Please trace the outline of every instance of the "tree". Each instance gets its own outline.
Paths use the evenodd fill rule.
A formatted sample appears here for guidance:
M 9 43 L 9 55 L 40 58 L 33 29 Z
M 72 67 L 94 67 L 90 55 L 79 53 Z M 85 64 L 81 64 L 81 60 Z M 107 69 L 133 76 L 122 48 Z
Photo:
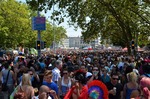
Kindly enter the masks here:
M 55 35 L 55 42 L 57 43 L 61 42 L 62 38 L 66 38 L 67 37 L 66 32 L 66 30 L 62 27 L 52 26 L 54 25 L 49 24 L 48 20 L 46 26 L 46 31 L 42 31 L 41 36 L 43 41 L 46 41 L 46 47 L 48 47 L 53 44 L 54 38 Z
M 79 26 L 83 31 L 82 32 L 82 37 L 83 35 L 85 41 L 88 41 L 97 37 L 101 36 L 101 38 L 108 38 L 114 43 L 116 42 L 121 44 L 122 46 L 126 46 L 130 49 L 130 43 L 129 42 L 133 39 L 135 39 L 137 32 L 141 34 L 138 35 L 144 35 L 149 33 L 149 23 L 150 25 L 149 18 L 150 13 L 149 10 L 149 2 L 146 2 L 147 0 L 140 2 L 141 0 L 90 0 L 50 0 L 52 1 L 47 0 L 41 1 L 43 0 L 38 0 L 37 3 L 35 0 L 27 0 L 27 3 L 30 4 L 33 9 L 36 6 L 32 4 L 39 4 L 41 9 L 46 11 L 52 8 L 53 4 L 58 6 L 58 10 L 54 12 L 52 18 L 56 19 L 57 21 L 60 17 L 60 20 L 58 21 L 62 22 L 62 17 L 67 17 L 71 19 L 69 21 L 70 25 L 74 25 L 75 27 Z M 144 32 L 143 34 L 143 31 L 142 27 L 145 27 Z M 128 49 L 129 53 L 130 53 L 130 50 L 129 50 Z M 36 3 L 34 3 L 32 2 L 36 2 Z
M 5 0 L 0 3 L 0 16 L 1 20 L 0 29 L 1 40 L 0 41 L 1 47 L 10 48 L 15 48 L 20 45 L 25 45 L 30 42 L 27 41 L 32 41 L 29 43 L 32 43 L 34 38 L 35 37 L 33 32 L 31 30 L 31 24 L 30 19 L 31 19 L 30 15 L 30 11 L 26 5 L 27 4 L 22 4 L 14 0 L 5 1 Z
M 0 37 L 1 35 L 0 43 L 0 47 L 5 48 L 15 48 L 19 46 L 30 47 L 35 47 L 36 43 L 37 35 L 37 31 L 33 31 L 32 29 L 31 20 L 32 17 L 37 16 L 37 15 L 36 11 L 29 9 L 29 6 L 25 3 L 18 2 L 14 0 L 1 0 L 0 3 Z M 44 40 L 50 42 L 46 45 L 50 44 L 49 45 L 53 44 L 52 43 L 53 39 L 47 39 L 53 37 L 53 35 L 48 35 L 53 33 L 51 29 L 54 27 L 51 27 L 50 23 L 47 23 L 47 30 L 45 31 L 41 31 L 45 33 L 42 34 Z M 61 32 L 64 36 L 66 32 L 63 28 L 62 28 L 60 34 Z M 58 39 L 56 35 L 56 38 L 59 43 L 60 40 L 60 36 Z M 59 27 L 55 27 L 56 31 L 58 29 L 56 28 L 61 28 Z M 59 36 L 59 33 L 58 34 Z

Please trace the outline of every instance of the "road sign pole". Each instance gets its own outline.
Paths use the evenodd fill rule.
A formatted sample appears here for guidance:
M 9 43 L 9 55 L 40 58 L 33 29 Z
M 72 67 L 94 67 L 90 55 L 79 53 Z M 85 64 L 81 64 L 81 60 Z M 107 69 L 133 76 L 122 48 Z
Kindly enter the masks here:
M 37 40 L 40 41 L 41 41 L 41 33 L 39 29 L 37 32 Z M 42 48 L 38 49 L 38 56 L 41 56 L 41 49 Z M 38 17 L 40 17 L 40 14 L 39 10 L 37 11 Z

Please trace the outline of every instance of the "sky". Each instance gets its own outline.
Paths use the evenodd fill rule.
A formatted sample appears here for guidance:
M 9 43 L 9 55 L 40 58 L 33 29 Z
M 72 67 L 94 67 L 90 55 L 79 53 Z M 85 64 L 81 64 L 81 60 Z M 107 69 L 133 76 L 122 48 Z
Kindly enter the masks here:
M 67 22 L 67 20 L 65 17 L 64 20 L 65 18 L 64 22 L 59 25 L 55 24 L 55 25 L 64 27 L 64 29 L 68 32 L 66 33 L 68 37 L 76 37 L 81 36 L 81 29 L 79 28 L 78 27 L 77 32 L 73 26 L 69 26 Z M 48 11 L 47 13 L 42 12 L 43 15 L 44 13 L 47 20 L 49 17 L 49 15 L 48 14 L 52 11 Z M 16 1 L 26 2 L 26 0 L 18 0 Z M 56 9 L 58 8 L 53 8 Z

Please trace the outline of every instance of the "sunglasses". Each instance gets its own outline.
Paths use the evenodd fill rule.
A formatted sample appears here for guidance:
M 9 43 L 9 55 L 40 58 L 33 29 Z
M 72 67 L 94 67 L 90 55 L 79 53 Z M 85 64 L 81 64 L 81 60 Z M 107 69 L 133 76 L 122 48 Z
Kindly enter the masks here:
M 120 80 L 117 78 L 111 78 L 114 80 Z
M 69 74 L 67 73 L 62 73 L 65 74 Z
M 34 74 L 29 74 L 32 76 Z

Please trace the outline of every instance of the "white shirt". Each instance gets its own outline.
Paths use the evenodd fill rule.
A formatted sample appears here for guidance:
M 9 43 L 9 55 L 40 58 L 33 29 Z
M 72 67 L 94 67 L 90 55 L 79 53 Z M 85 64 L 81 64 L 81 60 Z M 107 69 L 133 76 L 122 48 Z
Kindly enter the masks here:
M 61 78 L 60 71 L 56 66 L 52 71 L 53 76 L 52 77 L 52 81 L 57 82 L 58 82 L 59 78 Z

